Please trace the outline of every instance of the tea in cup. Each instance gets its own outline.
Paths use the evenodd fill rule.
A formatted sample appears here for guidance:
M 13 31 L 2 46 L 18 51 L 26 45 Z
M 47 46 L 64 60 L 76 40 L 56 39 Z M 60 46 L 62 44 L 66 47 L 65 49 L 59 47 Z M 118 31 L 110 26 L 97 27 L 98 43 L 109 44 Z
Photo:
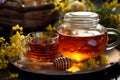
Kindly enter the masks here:
M 26 55 L 26 56 L 30 61 L 37 62 L 42 62 L 40 61 L 45 62 L 50 61 L 54 61 L 54 60 L 58 55 L 58 43 L 59 35 L 57 33 L 49 32 L 32 32 L 28 34 L 26 38 L 21 41 L 22 44 L 25 43 L 26 43 L 26 46 L 22 45 L 22 46 L 24 50 L 25 49 L 27 50 Z

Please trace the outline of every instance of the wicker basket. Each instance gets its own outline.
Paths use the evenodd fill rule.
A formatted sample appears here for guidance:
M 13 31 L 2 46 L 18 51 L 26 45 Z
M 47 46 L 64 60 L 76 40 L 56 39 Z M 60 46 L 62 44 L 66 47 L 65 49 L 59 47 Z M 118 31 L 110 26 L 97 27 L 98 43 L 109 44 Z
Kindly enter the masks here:
M 17 24 L 18 24 L 24 28 L 24 33 L 28 33 L 32 31 L 33 31 L 45 30 L 45 27 L 49 24 L 54 24 L 57 20 L 58 22 L 59 16 L 59 12 L 57 10 L 53 11 L 55 7 L 54 4 L 54 3 L 43 4 L 38 6 L 26 7 L 22 7 L 21 3 L 17 1 L 20 1 L 18 0 L 7 0 L 7 1 L 0 5 L 0 29 L 4 28 L 7 29 L 11 29 L 11 27 Z

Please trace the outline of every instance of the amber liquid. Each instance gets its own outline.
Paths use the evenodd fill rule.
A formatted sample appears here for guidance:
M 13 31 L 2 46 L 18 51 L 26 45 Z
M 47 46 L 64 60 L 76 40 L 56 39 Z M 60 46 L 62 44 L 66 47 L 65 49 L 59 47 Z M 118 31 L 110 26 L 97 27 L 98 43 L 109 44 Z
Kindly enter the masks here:
M 82 36 L 78 35 L 76 36 L 68 35 L 72 33 L 68 31 L 68 32 L 65 31 L 62 35 L 60 32 L 60 36 L 59 43 L 60 43 L 59 46 L 59 52 L 64 56 L 75 59 L 81 61 L 81 60 L 85 60 L 90 58 L 94 58 L 100 56 L 104 51 L 106 47 L 106 45 L 108 41 L 107 33 L 106 32 L 103 34 L 97 34 L 96 36 L 96 30 L 95 33 L 93 32 L 95 35 L 93 36 L 89 36 L 91 35 L 85 36 L 87 35 L 82 33 Z M 98 31 L 97 33 L 99 33 Z
M 38 40 L 35 40 L 30 43 L 28 43 L 28 44 L 30 48 L 30 50 L 29 50 L 27 55 L 29 60 L 33 61 L 34 62 L 38 62 L 45 61 L 43 62 L 52 61 L 57 57 L 58 51 L 58 42 L 52 43 L 51 42 L 46 40 L 42 41 L 43 40 L 40 41 L 39 39 L 39 42 L 40 43 L 35 44 L 36 41 L 37 43 Z

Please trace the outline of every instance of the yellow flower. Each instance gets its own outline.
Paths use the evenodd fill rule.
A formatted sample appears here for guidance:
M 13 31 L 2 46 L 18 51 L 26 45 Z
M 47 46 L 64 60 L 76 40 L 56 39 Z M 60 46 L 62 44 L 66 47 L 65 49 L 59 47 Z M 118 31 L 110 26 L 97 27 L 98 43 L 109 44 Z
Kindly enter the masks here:
M 101 6 L 104 8 L 110 9 L 111 7 L 109 3 L 107 2 L 106 2 Z
M 5 40 L 5 38 L 1 37 L 0 38 L 0 43 L 4 42 Z
M 11 45 L 12 47 L 16 47 L 15 43 L 12 43 Z
M 119 5 L 118 0 L 113 0 L 110 4 L 111 7 L 118 7 Z
M 46 28 L 48 31 L 52 31 L 52 26 L 49 24 Z
M 23 31 L 23 27 L 19 27 L 20 30 Z
M 0 50 L 0 55 L 4 55 L 5 54 L 5 50 L 3 49 Z
M 19 30 L 20 32 L 20 34 L 22 34 L 23 28 L 24 27 L 20 27 L 17 23 L 16 25 L 12 27 L 13 32 L 14 31 Z
M 46 28 L 46 30 L 51 31 L 52 32 L 57 30 L 56 27 L 49 24 Z

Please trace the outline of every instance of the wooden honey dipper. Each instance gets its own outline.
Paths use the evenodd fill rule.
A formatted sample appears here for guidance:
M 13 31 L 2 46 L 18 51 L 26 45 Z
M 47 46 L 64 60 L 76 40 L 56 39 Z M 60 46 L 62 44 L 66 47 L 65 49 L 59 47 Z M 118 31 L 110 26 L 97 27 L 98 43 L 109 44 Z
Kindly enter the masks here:
M 61 70 L 65 70 L 71 67 L 73 63 L 73 62 L 77 62 L 71 59 L 66 57 L 59 57 L 57 58 L 52 62 L 31 62 L 21 61 L 17 61 L 18 64 L 33 65 L 40 66 L 52 66 L 50 65 L 54 66 L 55 69 Z

